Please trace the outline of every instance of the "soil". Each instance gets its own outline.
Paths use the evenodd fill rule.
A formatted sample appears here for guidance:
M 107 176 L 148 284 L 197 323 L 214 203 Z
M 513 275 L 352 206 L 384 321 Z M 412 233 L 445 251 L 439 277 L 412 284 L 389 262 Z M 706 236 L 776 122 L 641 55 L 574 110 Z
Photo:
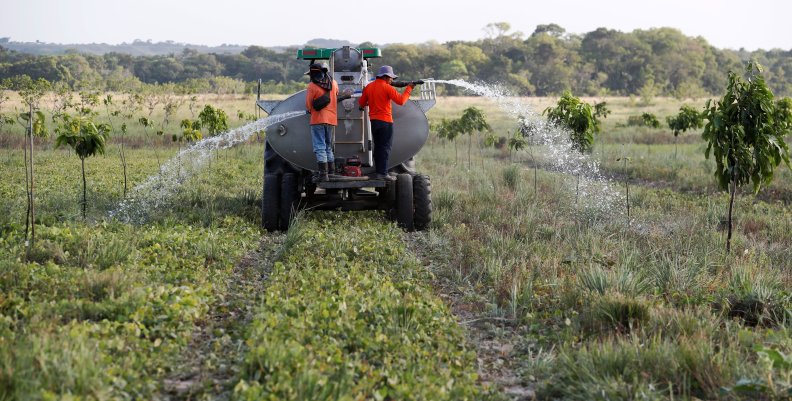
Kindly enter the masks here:
M 470 299 L 468 289 L 460 288 L 447 276 L 448 266 L 443 266 L 443 261 L 432 257 L 431 252 L 425 246 L 425 233 L 408 233 L 405 237 L 409 248 L 436 277 L 434 284 L 435 292 L 449 307 L 464 331 L 468 346 L 477 353 L 477 370 L 480 384 L 497 399 L 521 401 L 536 399 L 534 385 L 522 379 L 519 370 L 520 350 L 525 348 L 528 335 L 526 327 L 520 325 L 514 320 L 496 316 L 488 312 L 484 299 Z

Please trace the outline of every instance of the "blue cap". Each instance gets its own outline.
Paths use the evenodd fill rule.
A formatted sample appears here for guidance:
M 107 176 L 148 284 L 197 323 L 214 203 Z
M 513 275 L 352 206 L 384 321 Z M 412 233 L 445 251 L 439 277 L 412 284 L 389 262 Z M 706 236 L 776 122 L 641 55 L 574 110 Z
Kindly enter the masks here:
M 379 68 L 376 76 L 379 77 L 386 75 L 394 79 L 398 77 L 393 71 L 392 67 L 387 65 L 384 65 Z

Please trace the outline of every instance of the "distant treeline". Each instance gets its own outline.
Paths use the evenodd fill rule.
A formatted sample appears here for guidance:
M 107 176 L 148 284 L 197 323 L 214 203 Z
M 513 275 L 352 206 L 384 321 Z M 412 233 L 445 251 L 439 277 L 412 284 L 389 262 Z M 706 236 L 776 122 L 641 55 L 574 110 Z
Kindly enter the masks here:
M 696 97 L 718 94 L 724 90 L 728 71 L 742 71 L 746 61 L 754 60 L 765 67 L 764 76 L 776 95 L 792 96 L 792 50 L 758 50 L 754 51 L 717 49 L 700 37 L 689 37 L 672 28 L 637 30 L 627 33 L 603 28 L 581 35 L 569 34 L 557 24 L 539 25 L 530 36 L 511 32 L 507 23 L 488 24 L 488 37 L 475 41 L 456 41 L 444 43 L 394 44 L 383 47 L 383 58 L 372 60 L 374 66 L 389 64 L 406 79 L 428 78 L 469 80 L 501 84 L 515 94 L 547 96 L 570 90 L 577 95 L 618 95 Z M 305 80 L 306 61 L 296 59 L 296 49 L 270 49 L 252 45 L 238 53 L 204 52 L 187 48 L 168 55 L 136 56 L 114 52 L 101 55 L 82 54 L 32 55 L 3 48 L 0 43 L 0 79 L 26 74 L 32 77 L 65 82 L 75 88 L 88 87 L 109 90 L 128 90 L 141 83 L 182 83 L 222 76 L 248 83 L 261 79 L 287 92 Z M 377 46 L 371 43 L 361 43 L 360 47 Z

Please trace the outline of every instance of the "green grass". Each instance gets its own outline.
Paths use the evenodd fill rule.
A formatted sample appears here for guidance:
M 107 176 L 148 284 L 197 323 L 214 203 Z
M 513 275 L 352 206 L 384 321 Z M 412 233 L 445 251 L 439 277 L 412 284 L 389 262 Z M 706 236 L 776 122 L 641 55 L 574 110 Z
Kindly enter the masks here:
M 264 304 L 259 309 L 247 340 L 250 350 L 246 359 L 244 380 L 235 387 L 239 399 L 318 400 L 388 399 L 409 400 L 478 400 L 473 354 L 463 345 L 461 333 L 448 309 L 433 295 L 427 285 L 431 279 L 419 263 L 409 256 L 401 239 L 401 230 L 378 214 L 340 213 L 312 213 L 290 229 L 289 236 L 296 237 L 276 262 Z
M 735 208 L 735 250 L 726 255 L 724 225 L 728 197 L 709 184 L 700 145 L 680 145 L 675 173 L 667 173 L 663 164 L 673 160 L 674 145 L 623 145 L 631 159 L 626 174 L 631 180 L 631 222 L 627 224 L 623 186 L 618 180 L 609 184 L 621 200 L 604 212 L 589 209 L 585 197 L 576 203 L 574 178 L 539 169 L 536 185 L 530 165 L 507 163 L 508 155 L 496 150 L 486 151 L 494 159 L 474 162 L 470 172 L 464 159 L 454 166 L 454 147 L 439 143 L 423 151 L 417 165 L 433 177 L 436 222 L 425 243 L 438 267 L 437 274 L 457 286 L 468 289 L 467 299 L 477 300 L 479 313 L 506 317 L 528 327 L 529 336 L 544 349 L 555 349 L 551 359 L 538 365 L 530 352 L 522 356 L 526 382 L 535 386 L 541 399 L 699 399 L 772 397 L 785 392 L 785 371 L 768 369 L 753 349 L 757 346 L 768 346 L 788 354 L 792 348 L 790 339 L 792 268 L 792 214 L 782 199 L 765 202 L 746 194 L 739 196 Z M 726 391 L 744 378 L 774 384 L 760 393 Z M 789 186 L 784 166 L 771 188 L 780 192 Z M 625 174 L 621 165 L 605 162 L 605 170 Z M 622 144 L 606 144 L 593 153 L 612 152 Z
M 225 282 L 238 260 L 259 242 L 258 211 L 248 212 L 245 191 L 260 191 L 259 183 L 247 187 L 244 180 L 238 180 L 234 190 L 225 189 L 222 183 L 245 167 L 243 155 L 252 155 L 253 150 L 232 150 L 219 156 L 225 163 L 219 163 L 178 191 L 165 210 L 151 211 L 155 222 L 143 226 L 120 223 L 106 216 L 122 197 L 117 160 L 109 155 L 88 160 L 90 216 L 86 222 L 79 215 L 77 198 L 80 184 L 74 180 L 79 159 L 60 151 L 41 151 L 37 163 L 37 213 L 36 242 L 29 252 L 24 247 L 23 173 L 19 151 L 3 150 L 3 171 L 9 178 L 0 184 L 4 205 L 0 222 L 3 234 L 0 238 L 0 363 L 0 399 L 23 400 L 74 397 L 78 399 L 151 399 L 162 391 L 162 378 L 178 367 L 177 360 L 190 342 L 196 326 L 205 318 L 210 306 L 224 298 Z M 157 170 L 156 150 L 130 151 L 131 178 L 133 185 Z M 201 192 L 201 204 L 189 201 L 195 192 Z
M 432 137 L 417 158 L 418 170 L 432 176 L 434 219 L 430 232 L 411 236 L 427 262 L 420 263 L 405 249 L 402 233 L 378 214 L 314 213 L 304 217 L 273 252 L 278 260 L 263 292 L 236 297 L 234 302 L 250 303 L 250 320 L 228 321 L 233 338 L 216 341 L 233 347 L 241 359 L 212 356 L 241 365 L 229 368 L 224 383 L 207 382 L 189 397 L 209 399 L 219 394 L 240 399 L 359 399 L 471 399 L 488 396 L 475 381 L 475 358 L 448 308 L 432 293 L 451 287 L 477 317 L 496 317 L 512 323 L 521 342 L 511 356 L 525 383 L 543 399 L 783 399 L 789 392 L 789 369 L 777 355 L 791 355 L 792 264 L 792 174 L 783 166 L 772 184 L 757 196 L 741 191 L 735 205 L 735 232 L 731 254 L 724 254 L 727 195 L 718 191 L 697 133 L 684 134 L 676 147 L 669 130 L 626 127 L 626 117 L 651 111 L 662 121 L 683 102 L 659 98 L 646 107 L 628 99 L 606 99 L 612 110 L 592 156 L 600 161 L 616 200 L 608 210 L 575 193 L 575 177 L 545 170 L 541 146 L 517 154 L 510 164 L 508 150 L 474 150 L 471 170 L 467 169 L 466 141 L 457 160 L 454 146 Z M 160 206 L 147 212 L 148 223 L 133 226 L 107 218 L 124 195 L 117 142 L 111 143 L 106 155 L 88 159 L 88 219 L 80 217 L 80 159 L 45 142 L 36 147 L 36 244 L 28 253 L 24 246 L 25 191 L 22 155 L 16 141 L 0 141 L 0 234 L 0 399 L 148 399 L 164 397 L 166 377 L 177 376 L 200 331 L 231 296 L 234 265 L 267 234 L 260 231 L 261 141 L 251 140 L 248 144 L 223 151 Z M 176 146 L 146 141 L 143 132 L 133 133 L 139 143 L 128 150 L 130 188 L 142 182 L 178 151 Z M 506 136 L 517 123 L 485 98 L 440 98 L 430 118 L 454 117 L 470 104 L 482 108 L 499 134 Z M 215 99 L 210 102 L 228 111 L 249 106 L 249 99 Z M 624 179 L 630 184 L 630 220 L 625 216 Z M 553 99 L 529 99 L 540 112 Z

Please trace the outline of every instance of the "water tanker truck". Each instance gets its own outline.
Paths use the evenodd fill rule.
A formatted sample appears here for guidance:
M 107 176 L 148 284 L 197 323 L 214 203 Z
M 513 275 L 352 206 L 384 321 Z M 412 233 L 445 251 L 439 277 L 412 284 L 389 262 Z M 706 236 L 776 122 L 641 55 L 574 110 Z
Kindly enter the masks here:
M 432 208 L 430 178 L 416 171 L 414 158 L 428 139 L 429 127 L 426 113 L 436 102 L 435 87 L 431 81 L 415 88 L 410 100 L 402 106 L 393 106 L 394 131 L 388 171 L 397 180 L 377 180 L 367 177 L 374 174 L 373 147 L 368 108 L 359 110 L 358 99 L 363 89 L 370 81 L 370 60 L 382 56 L 379 48 L 354 48 L 346 46 L 338 49 L 298 49 L 297 58 L 311 63 L 319 60 L 328 62 L 329 72 L 338 85 L 340 93 L 350 89 L 354 97 L 338 102 L 338 124 L 335 131 L 334 151 L 337 175 L 331 175 L 329 181 L 316 182 L 312 178 L 316 169 L 316 157 L 313 153 L 308 113 L 269 126 L 266 131 L 262 208 L 262 224 L 268 230 L 286 230 L 299 209 L 345 210 L 382 210 L 407 231 L 426 229 L 431 221 Z M 282 101 L 262 100 L 260 90 L 257 99 L 257 106 L 270 115 L 304 111 L 306 90 L 291 95 Z

